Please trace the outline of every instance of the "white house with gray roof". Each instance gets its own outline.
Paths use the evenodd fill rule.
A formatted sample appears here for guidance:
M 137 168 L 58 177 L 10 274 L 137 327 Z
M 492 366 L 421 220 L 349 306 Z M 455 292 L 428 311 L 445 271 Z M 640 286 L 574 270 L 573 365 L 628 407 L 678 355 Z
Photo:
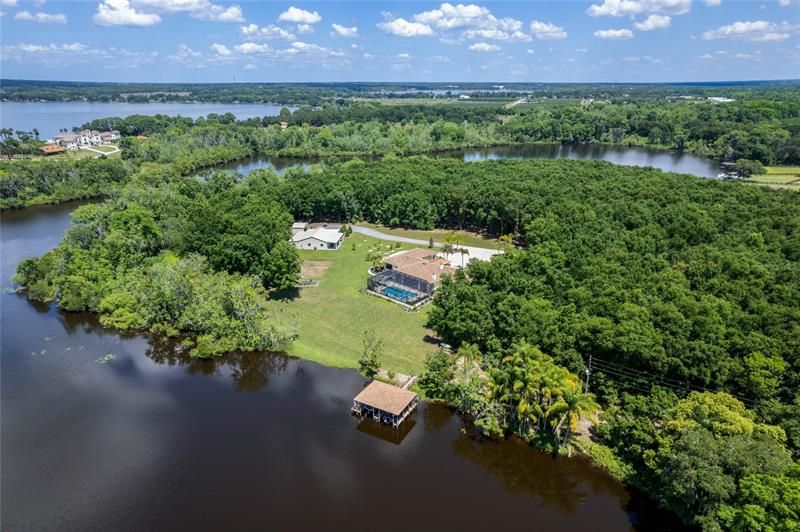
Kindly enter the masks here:
M 294 233 L 291 239 L 292 244 L 298 249 L 317 250 L 338 250 L 344 238 L 344 234 L 337 230 L 325 228 L 317 228 L 303 231 L 298 231 Z

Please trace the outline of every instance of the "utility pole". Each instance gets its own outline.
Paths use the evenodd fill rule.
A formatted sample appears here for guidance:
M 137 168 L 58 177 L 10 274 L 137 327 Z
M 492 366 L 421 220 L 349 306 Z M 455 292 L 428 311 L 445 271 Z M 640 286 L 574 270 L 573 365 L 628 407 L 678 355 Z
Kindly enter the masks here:
M 589 361 L 588 366 L 585 370 L 585 376 L 586 374 L 584 389 L 584 393 L 588 392 L 590 374 L 591 374 L 592 355 L 590 353 L 589 357 Z

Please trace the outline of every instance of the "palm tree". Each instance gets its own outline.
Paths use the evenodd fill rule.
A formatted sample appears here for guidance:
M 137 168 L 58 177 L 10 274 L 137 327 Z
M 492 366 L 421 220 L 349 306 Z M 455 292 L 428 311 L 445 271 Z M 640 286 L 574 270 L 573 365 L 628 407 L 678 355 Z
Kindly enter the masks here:
M 459 239 L 455 231 L 450 231 L 445 238 L 444 243 L 442 248 L 442 252 L 447 256 L 454 254 L 457 249 L 457 246 Z
M 462 344 L 456 352 L 456 357 L 461 358 L 464 370 L 464 380 L 465 384 L 469 380 L 470 370 L 473 366 L 479 362 L 481 355 L 480 351 L 477 345 L 473 344 Z
M 463 246 L 458 249 L 458 250 L 461 255 L 461 266 L 463 269 L 464 265 L 464 255 L 469 255 L 469 250 Z
M 562 404 L 563 414 L 553 430 L 553 435 L 557 445 L 567 445 L 570 437 L 573 425 L 577 423 L 582 417 L 589 416 L 593 417 L 598 408 L 598 406 L 592 395 L 581 391 L 579 383 L 575 382 L 563 391 L 560 402 Z M 566 425 L 563 432 L 563 437 L 560 439 L 560 432 L 566 420 Z

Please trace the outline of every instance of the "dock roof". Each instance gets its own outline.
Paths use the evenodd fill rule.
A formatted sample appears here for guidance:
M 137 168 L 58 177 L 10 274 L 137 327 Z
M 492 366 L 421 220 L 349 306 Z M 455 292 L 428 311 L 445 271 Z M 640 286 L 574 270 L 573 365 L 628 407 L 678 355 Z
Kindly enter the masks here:
M 395 415 L 400 415 L 414 400 L 418 394 L 374 379 L 370 384 L 361 391 L 354 399 L 355 401 L 388 413 Z

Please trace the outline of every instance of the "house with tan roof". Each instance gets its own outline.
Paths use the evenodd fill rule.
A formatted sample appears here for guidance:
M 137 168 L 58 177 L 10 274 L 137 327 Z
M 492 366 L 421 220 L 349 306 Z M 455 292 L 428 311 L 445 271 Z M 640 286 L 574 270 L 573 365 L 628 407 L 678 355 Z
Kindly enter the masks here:
M 437 256 L 436 250 L 417 248 L 411 250 L 399 252 L 386 257 L 383 261 L 385 268 L 368 279 L 368 290 L 373 293 L 413 308 L 418 306 L 428 301 L 445 276 L 455 274 L 456 268 L 452 266 L 448 260 Z

